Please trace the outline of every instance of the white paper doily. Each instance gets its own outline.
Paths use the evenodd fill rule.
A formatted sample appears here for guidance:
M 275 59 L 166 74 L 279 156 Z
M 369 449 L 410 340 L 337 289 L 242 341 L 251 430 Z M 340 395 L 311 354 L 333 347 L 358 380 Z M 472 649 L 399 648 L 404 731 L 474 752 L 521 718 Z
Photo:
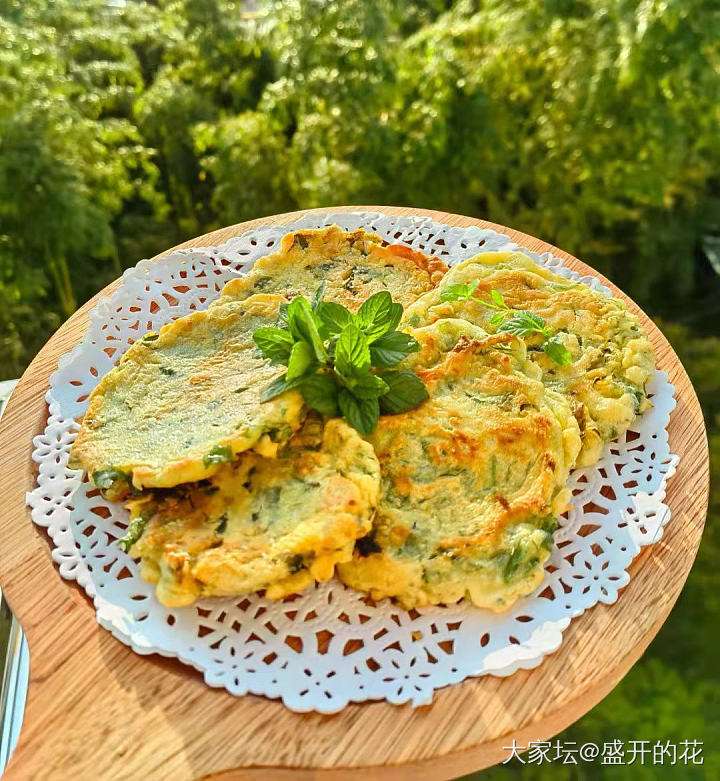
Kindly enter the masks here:
M 94 601 L 98 622 L 138 653 L 174 656 L 203 672 L 206 682 L 240 696 L 247 692 L 279 698 L 294 711 L 336 712 L 352 701 L 379 699 L 417 705 L 429 703 L 435 689 L 481 674 L 508 675 L 521 668 L 533 668 L 561 645 L 562 633 L 571 620 L 598 602 L 612 603 L 629 580 L 627 568 L 641 547 L 659 539 L 671 513 L 664 501 L 666 484 L 679 459 L 670 454 L 666 426 L 675 403 L 667 375 L 657 370 L 649 385 L 654 407 L 637 420 L 628 434 L 607 447 L 598 465 L 572 473 L 573 509 L 561 521 L 543 585 L 501 616 L 464 604 L 406 612 L 387 600 L 369 605 L 362 595 L 333 580 L 278 603 L 257 596 L 201 602 L 182 609 L 166 609 L 155 600 L 153 587 L 140 579 L 136 562 L 113 542 L 125 532 L 128 514 L 119 506 L 106 501 L 82 479 L 82 472 L 67 468 L 68 453 L 90 392 L 137 336 L 210 303 L 229 279 L 248 270 L 256 259 L 272 251 L 287 231 L 336 223 L 345 229 L 368 228 L 390 241 L 402 242 L 455 263 L 481 252 L 519 247 L 494 230 L 450 227 L 429 220 L 359 212 L 328 215 L 312 214 L 289 226 L 257 228 L 219 247 L 177 251 L 157 262 L 143 261 L 125 273 L 121 287 L 92 311 L 84 341 L 61 358 L 47 394 L 50 414 L 45 432 L 34 440 L 33 458 L 39 465 L 38 486 L 26 496 L 35 523 L 47 528 L 55 546 L 52 553 L 63 578 L 76 580 Z M 525 252 L 564 277 L 579 278 L 552 255 Z M 609 292 L 593 276 L 581 280 L 598 291 Z

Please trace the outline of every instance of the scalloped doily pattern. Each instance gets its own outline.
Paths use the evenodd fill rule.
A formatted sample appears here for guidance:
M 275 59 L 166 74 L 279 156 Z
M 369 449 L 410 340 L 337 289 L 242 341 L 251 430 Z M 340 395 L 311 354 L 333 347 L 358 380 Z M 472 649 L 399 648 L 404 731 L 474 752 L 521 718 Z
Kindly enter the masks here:
M 664 501 L 666 480 L 674 473 L 678 458 L 670 453 L 666 428 L 675 401 L 666 373 L 657 371 L 649 386 L 654 405 L 623 438 L 607 446 L 599 464 L 572 473 L 573 507 L 562 520 L 543 585 L 501 616 L 464 603 L 406 612 L 385 599 L 376 605 L 334 580 L 277 603 L 256 595 L 239 599 L 209 600 L 178 610 L 159 605 L 150 586 L 139 577 L 137 563 L 113 543 L 127 528 L 127 514 L 121 507 L 107 502 L 84 480 L 81 472 L 67 468 L 68 453 L 92 389 L 138 335 L 210 303 L 229 279 L 247 271 L 258 257 L 269 254 L 287 231 L 336 223 L 347 229 L 365 226 L 389 241 L 402 242 L 455 263 L 480 252 L 519 247 L 495 231 L 452 227 L 419 217 L 407 218 L 360 212 L 332 215 L 312 214 L 289 226 L 257 228 L 218 247 L 177 251 L 157 262 L 143 261 L 125 273 L 120 288 L 93 310 L 84 340 L 60 360 L 47 395 L 50 413 L 45 433 L 35 438 L 33 456 L 39 467 L 37 487 L 27 495 L 34 523 L 46 527 L 54 543 L 53 557 L 63 578 L 76 580 L 94 601 L 98 622 L 138 653 L 172 655 L 201 671 L 207 683 L 238 695 L 250 692 L 280 699 L 294 711 L 336 712 L 352 701 L 379 699 L 417 705 L 429 703 L 435 689 L 481 674 L 508 675 L 521 668 L 532 668 L 559 647 L 569 621 L 600 601 L 611 604 L 629 580 L 627 568 L 642 546 L 658 541 L 671 513 Z M 580 278 L 551 256 L 524 252 L 565 277 Z M 581 281 L 605 293 L 609 292 L 592 276 Z

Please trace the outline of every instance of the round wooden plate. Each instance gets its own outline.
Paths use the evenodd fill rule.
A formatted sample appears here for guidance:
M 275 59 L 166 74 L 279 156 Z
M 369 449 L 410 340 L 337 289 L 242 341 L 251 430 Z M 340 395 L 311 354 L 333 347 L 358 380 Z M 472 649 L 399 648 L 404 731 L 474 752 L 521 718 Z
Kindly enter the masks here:
M 31 522 L 24 493 L 34 487 L 36 472 L 31 457 L 32 437 L 42 432 L 48 416 L 44 396 L 58 359 L 83 337 L 90 308 L 119 285 L 113 282 L 72 316 L 47 343 L 24 374 L 7 407 L 0 432 L 0 472 L 4 480 L 0 510 L 0 585 L 27 635 L 30 649 L 30 682 L 24 723 L 18 745 L 4 775 L 6 781 L 31 779 L 264 778 L 450 778 L 501 762 L 513 737 L 522 746 L 530 740 L 547 739 L 573 722 L 608 694 L 646 648 L 670 612 L 695 558 L 707 510 L 709 475 L 708 450 L 702 414 L 688 376 L 664 337 L 649 319 L 610 282 L 600 278 L 640 316 L 656 350 L 658 368 L 667 371 L 678 395 L 669 430 L 671 449 L 681 460 L 666 497 L 673 514 L 661 541 L 644 549 L 631 565 L 631 581 L 614 606 L 597 605 L 569 625 L 561 648 L 535 669 L 503 678 L 484 676 L 438 691 L 431 705 L 418 708 L 377 703 L 351 705 L 336 715 L 295 714 L 278 702 L 255 696 L 236 697 L 205 685 L 200 674 L 174 660 L 138 656 L 97 624 L 93 606 L 79 587 L 60 578 L 52 561 L 50 539 Z M 580 273 L 595 273 L 577 259 L 537 239 L 502 226 L 457 215 L 417 209 L 366 206 L 317 211 L 370 210 L 400 215 L 421 214 L 450 225 L 489 227 L 509 235 L 520 244 L 539 252 L 551 251 Z M 305 213 L 295 212 L 247 222 L 190 240 L 183 247 L 216 245 L 259 225 L 291 223 Z

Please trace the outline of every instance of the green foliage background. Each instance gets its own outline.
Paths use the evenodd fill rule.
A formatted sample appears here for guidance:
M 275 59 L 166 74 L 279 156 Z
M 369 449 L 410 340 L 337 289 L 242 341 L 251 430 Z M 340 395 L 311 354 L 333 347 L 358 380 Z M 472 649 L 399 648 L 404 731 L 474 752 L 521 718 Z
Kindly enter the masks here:
M 720 339 L 717 324 L 720 311 L 720 13 L 717 0 L 287 0 L 243 3 L 224 0 L 0 0 L 0 379 L 18 376 L 51 332 L 83 301 L 132 264 L 195 234 L 243 220 L 294 208 L 359 203 L 414 205 L 490 218 L 542 237 L 583 258 L 618 283 L 651 315 L 656 316 L 688 369 L 705 409 L 713 458 L 713 500 L 702 550 L 677 608 L 645 656 L 611 696 L 561 737 L 577 741 L 698 739 L 706 742 L 703 767 L 500 767 L 479 775 L 483 779 L 720 778 L 720 682 L 715 655 L 720 633 Z

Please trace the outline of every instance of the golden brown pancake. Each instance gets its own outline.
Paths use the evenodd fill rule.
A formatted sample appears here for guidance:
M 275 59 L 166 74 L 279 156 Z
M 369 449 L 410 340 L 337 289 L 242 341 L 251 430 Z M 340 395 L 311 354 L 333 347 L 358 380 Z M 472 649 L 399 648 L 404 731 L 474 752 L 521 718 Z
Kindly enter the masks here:
M 185 606 L 201 596 L 245 595 L 265 588 L 267 596 L 274 599 L 302 590 L 314 580 L 326 581 L 333 575 L 335 564 L 351 558 L 355 540 L 369 531 L 379 492 L 379 466 L 371 446 L 341 419 L 332 419 L 324 426 L 317 418 L 309 418 L 283 451 L 271 459 L 252 453 L 243 453 L 234 464 L 221 467 L 209 480 L 168 490 L 156 490 L 128 503 L 132 520 L 144 523 L 145 531 L 130 551 L 141 558 L 141 573 L 144 579 L 157 584 L 157 598 L 167 606 Z
M 341 303 L 355 313 L 362 302 L 375 293 L 385 290 L 390 292 L 393 300 L 405 306 L 435 286 L 448 268 L 442 261 L 402 245 L 383 246 L 379 236 L 360 229 L 347 233 L 335 225 L 324 229 L 295 231 L 284 236 L 279 251 L 258 260 L 247 274 L 230 281 L 223 290 L 219 303 L 246 298 L 256 293 L 271 293 L 283 295 L 289 298 L 299 295 L 311 298 L 319 287 L 324 286 L 324 299 Z
M 502 611 L 538 585 L 543 576 L 543 564 L 549 556 L 557 515 L 565 509 L 568 500 L 567 479 L 580 447 L 579 428 L 563 395 L 545 389 L 520 340 L 508 334 L 490 336 L 462 320 L 445 320 L 412 332 L 422 346 L 412 365 L 427 386 L 430 399 L 411 412 L 382 417 L 370 439 L 380 463 L 382 479 L 381 496 L 371 534 L 358 543 L 352 562 L 337 567 L 341 581 L 376 598 L 395 597 L 404 608 L 441 603 L 453 603 L 465 597 L 480 606 Z
M 542 317 L 553 332 L 557 332 L 572 357 L 571 365 L 561 366 L 553 362 L 539 347 L 543 337 L 533 336 L 526 339 L 531 359 L 542 369 L 542 378 L 547 388 L 561 392 L 569 399 L 581 429 L 583 444 L 578 466 L 596 463 L 604 444 L 618 437 L 630 427 L 635 417 L 649 407 L 646 387 L 654 369 L 654 359 L 652 347 L 637 319 L 621 301 L 593 290 L 583 284 L 556 275 L 520 252 L 500 253 L 483 253 L 451 268 L 438 288 L 424 295 L 405 311 L 404 323 L 420 327 L 445 318 L 463 318 L 492 333 L 498 329 L 490 322 L 495 311 L 473 301 L 442 302 L 440 298 L 443 289 L 452 284 L 479 282 L 473 296 L 489 302 L 492 289 L 499 291 L 510 308 L 534 313 Z
M 120 498 L 133 488 L 168 487 L 208 477 L 238 453 L 251 448 L 270 456 L 300 426 L 304 408 L 299 392 L 291 390 L 264 404 L 259 399 L 264 388 L 283 372 L 283 367 L 271 366 L 256 348 L 251 336 L 257 327 L 275 324 L 282 296 L 258 295 L 231 306 L 219 306 L 182 317 L 135 342 L 114 369 L 104 376 L 89 398 L 89 406 L 71 452 L 71 467 L 84 467 L 95 485 L 105 490 L 109 498 Z

